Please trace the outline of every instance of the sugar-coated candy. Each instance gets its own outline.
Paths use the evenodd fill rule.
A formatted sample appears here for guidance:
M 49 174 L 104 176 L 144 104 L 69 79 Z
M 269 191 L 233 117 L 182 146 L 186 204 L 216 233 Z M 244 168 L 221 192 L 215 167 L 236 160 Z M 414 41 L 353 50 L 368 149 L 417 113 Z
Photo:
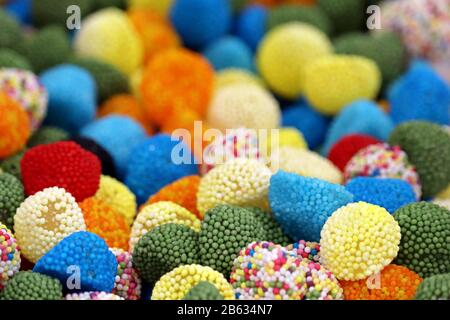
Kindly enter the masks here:
M 363 202 L 351 203 L 336 210 L 326 222 L 321 232 L 321 237 L 320 241 L 321 249 L 321 259 L 323 266 L 332 272 L 340 280 L 358 280 L 363 279 L 375 274 L 391 263 L 399 251 L 400 238 L 401 238 L 399 223 L 384 208 Z
M 432 197 L 447 187 L 450 182 L 450 147 L 450 135 L 439 125 L 423 121 L 409 121 L 398 126 L 394 129 L 389 138 L 390 145 L 398 145 L 405 151 L 411 164 L 414 165 L 420 178 L 424 198 Z
M 80 134 L 82 136 L 92 139 L 110 153 L 113 158 L 117 172 L 118 177 L 122 179 L 125 175 L 129 157 L 132 149 L 138 144 L 145 140 L 146 136 L 146 132 L 139 123 L 128 117 L 119 115 L 110 115 L 92 122 L 81 129 Z M 120 128 L 120 134 L 117 134 L 117 128 Z
M 239 158 L 229 160 L 223 164 L 216 167 L 211 170 L 201 179 L 197 195 L 197 206 L 198 210 L 202 216 L 209 210 L 220 204 L 228 204 L 242 206 L 254 206 L 262 208 L 267 208 L 268 201 L 267 198 L 271 173 L 270 169 L 264 164 L 254 159 Z
M 46 275 L 30 271 L 20 271 L 8 282 L 4 289 L 0 294 L 0 300 L 59 300 L 63 299 L 62 285 L 58 280 Z
M 234 298 L 233 288 L 222 274 L 207 266 L 194 264 L 192 265 L 187 265 L 178 267 L 161 277 L 154 287 L 151 298 L 153 300 L 178 300 L 183 299 L 189 291 L 201 281 L 207 281 L 214 285 L 225 300 L 233 300 Z
M 14 217 L 17 209 L 24 200 L 25 199 L 23 186 L 20 180 L 14 176 L 8 173 L 4 172 L 0 172 L 0 224 L 3 224 L 10 229 L 13 229 Z
M 269 192 L 270 207 L 276 220 L 287 234 L 296 241 L 303 239 L 310 241 L 319 241 L 322 227 L 335 210 L 353 201 L 353 195 L 344 189 L 344 187 L 315 178 L 303 177 L 293 173 L 288 173 L 282 170 L 271 176 Z
M 395 263 L 400 265 L 404 265 L 424 278 L 438 274 L 450 272 L 450 248 L 447 240 L 450 235 L 450 211 L 447 209 L 435 204 L 426 202 L 419 202 L 410 204 L 401 208 L 394 213 L 394 217 L 401 229 L 402 237 L 400 243 L 400 248 Z
M 257 59 L 258 68 L 262 76 L 273 91 L 284 98 L 293 99 L 298 98 L 303 91 L 304 82 L 302 73 L 305 67 L 314 60 L 331 53 L 332 49 L 331 43 L 325 34 L 318 29 L 306 23 L 295 22 L 291 22 L 279 26 L 268 32 L 262 40 L 258 48 Z M 289 43 L 289 50 L 285 47 Z
M 238 255 L 240 250 L 251 242 L 257 241 L 261 241 L 264 234 L 262 227 L 259 222 L 252 213 L 243 208 L 229 205 L 219 205 L 207 211 L 202 223 L 199 238 L 199 248 L 200 262 L 202 265 L 211 267 L 228 277 L 231 271 L 233 262 Z
M 88 71 L 75 65 L 63 64 L 47 70 L 40 75 L 40 79 L 48 93 L 49 97 L 49 101 L 47 115 L 45 119 L 45 124 L 59 127 L 67 131 L 72 134 L 76 134 L 84 126 L 94 120 L 96 107 L 96 87 L 95 80 Z
M 247 43 L 252 49 L 254 51 L 256 50 L 261 40 L 264 36 L 266 32 L 266 24 L 269 11 L 264 6 L 256 5 L 249 5 L 242 10 L 236 19 L 236 23 L 235 27 L 237 35 Z
M 170 19 L 176 30 L 182 39 L 184 44 L 188 47 L 199 49 L 203 48 L 208 44 L 217 39 L 228 32 L 231 26 L 231 9 L 229 1 L 225 0 L 173 0 L 174 3 L 170 12 Z
M 262 240 L 275 243 L 283 246 L 287 245 L 292 242 L 292 241 L 283 231 L 271 212 L 267 212 L 259 208 L 255 207 L 245 207 L 246 210 L 252 212 L 257 222 L 261 227 L 263 232 L 261 238 Z
M 46 115 L 47 110 L 48 94 L 36 75 L 29 71 L 9 68 L 2 68 L 0 71 L 0 86 L 2 90 L 21 105 L 27 113 L 30 120 L 31 130 L 33 132 L 37 130 Z
M 229 68 L 236 68 L 251 71 L 255 70 L 253 59 L 253 54 L 250 48 L 240 38 L 232 36 L 225 36 L 211 43 L 204 49 L 203 54 L 210 62 L 216 71 L 218 71 Z
M 108 246 L 112 248 L 118 248 L 126 250 L 128 249 L 128 244 L 130 233 L 130 227 L 123 216 L 113 207 L 96 198 L 91 197 L 79 202 L 79 206 L 82 211 L 86 225 L 86 230 L 91 232 L 99 236 L 104 239 Z
M 24 257 L 34 263 L 51 249 L 58 243 L 72 233 L 86 229 L 85 222 L 81 210 L 77 204 L 75 198 L 63 188 L 53 187 L 42 190 L 24 200 L 17 210 L 14 219 L 14 225 L 15 235 L 21 247 L 21 251 Z
M 198 238 L 198 233 L 187 226 L 179 224 L 168 223 L 155 227 L 140 238 L 133 250 L 133 263 L 144 281 L 153 284 L 157 282 L 163 275 L 179 266 L 195 264 L 199 263 Z
M 207 281 L 200 281 L 199 283 L 190 289 L 188 293 L 184 296 L 183 300 L 223 300 L 224 298 L 220 293 L 219 291 L 214 285 Z
M 289 245 L 285 247 L 289 254 L 299 257 L 301 259 L 307 259 L 314 262 L 319 263 L 320 263 L 320 244 L 316 242 L 312 242 L 303 240 L 300 240 L 297 242 Z
M 369 135 L 382 141 L 386 141 L 393 129 L 394 125 L 391 119 L 378 105 L 371 101 L 365 100 L 358 100 L 348 105 L 333 119 L 326 136 L 323 148 L 323 153 L 328 154 L 331 147 L 340 139 L 344 136 L 350 134 L 364 134 Z
M 161 201 L 143 207 L 141 211 L 138 214 L 132 226 L 130 240 L 130 251 L 132 252 L 136 243 L 138 243 L 139 239 L 154 228 L 164 224 L 171 223 L 185 225 L 196 231 L 199 231 L 201 223 L 197 217 L 186 209 L 170 201 Z
M 21 265 L 20 249 L 15 238 L 13 233 L 4 225 L 0 221 L 0 293 L 4 287 L 13 276 L 18 273 Z
M 420 300 L 450 300 L 450 293 L 449 289 L 450 281 L 450 272 L 445 274 L 440 274 L 425 278 L 423 282 L 419 286 L 415 295 L 415 299 Z
M 185 143 L 166 134 L 158 134 L 147 139 L 133 148 L 128 159 L 127 172 L 125 179 L 125 183 L 136 196 L 139 204 L 144 203 L 149 197 L 168 184 L 182 177 L 194 174 L 198 172 L 194 157 Z M 151 185 L 147 181 L 152 181 Z
M 28 115 L 21 105 L 10 97 L 6 93 L 0 92 L 0 159 L 3 159 L 13 155 L 22 149 L 25 145 L 30 135 L 30 121 Z
M 88 197 L 93 196 L 98 190 L 101 172 L 101 164 L 98 158 L 93 154 L 85 150 L 75 143 L 63 141 L 45 145 L 40 145 L 32 148 L 25 152 L 24 156 L 21 161 L 21 171 L 26 195 L 32 195 L 45 188 L 57 186 L 63 188 L 74 196 L 77 201 L 81 201 Z
M 99 200 L 113 208 L 123 216 L 129 225 L 131 225 L 135 217 L 137 208 L 135 195 L 128 189 L 128 187 L 116 179 L 112 177 L 103 174 L 100 178 L 100 183 L 99 188 L 94 196 L 94 198 Z
M 137 32 L 125 13 L 117 8 L 109 7 L 92 14 L 83 19 L 81 27 L 75 37 L 74 44 L 75 52 L 82 56 L 97 58 L 115 66 L 125 74 L 130 75 L 136 70 L 141 63 L 143 58 L 143 49 L 141 41 Z
M 109 249 L 104 240 L 92 233 L 85 231 L 78 231 L 66 237 L 58 243 L 47 253 L 36 262 L 33 271 L 52 276 L 60 280 L 67 292 L 71 293 L 78 291 L 100 291 L 111 292 L 114 288 L 117 265 L 118 264 L 114 255 Z M 85 252 L 89 252 L 88 256 Z
M 422 279 L 419 275 L 405 267 L 393 264 L 391 264 L 382 269 L 380 273 L 366 279 L 355 281 L 341 281 L 340 283 L 344 291 L 345 300 L 409 300 L 413 299 L 419 286 L 422 282 Z
M 101 292 L 97 291 L 89 291 L 91 292 L 72 293 L 68 294 L 65 296 L 65 300 L 125 300 L 124 298 L 119 296 L 115 294 L 102 291 Z
M 384 208 L 392 214 L 398 209 L 408 204 L 416 201 L 416 196 L 411 185 L 405 181 L 400 179 L 369 177 L 356 177 L 348 182 L 345 187 L 347 191 L 353 194 L 355 202 L 363 201 L 369 203 L 377 205 Z
M 344 177 L 346 181 L 359 176 L 386 178 L 401 179 L 411 184 L 415 192 L 417 200 L 421 198 L 422 193 L 420 180 L 415 168 L 408 160 L 407 154 L 397 146 L 392 147 L 387 144 L 380 143 L 367 146 L 356 153 L 348 162 L 344 170 Z
M 117 267 L 117 271 L 115 279 L 115 285 L 112 293 L 126 300 L 139 300 L 141 296 L 141 278 L 138 272 L 133 264 L 133 258 L 131 253 L 117 248 L 112 248 L 110 249 L 115 256 L 118 264 Z

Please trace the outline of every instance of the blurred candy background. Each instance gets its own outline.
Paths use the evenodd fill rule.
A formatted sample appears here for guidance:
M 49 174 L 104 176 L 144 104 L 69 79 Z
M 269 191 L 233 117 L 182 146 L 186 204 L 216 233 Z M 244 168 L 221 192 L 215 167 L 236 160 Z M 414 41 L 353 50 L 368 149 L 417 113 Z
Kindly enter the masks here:
M 190 300 L 227 299 L 350 299 L 450 299 L 450 0 L 0 0 L 0 299 L 137 300 L 183 299 Z M 67 285 L 72 273 L 79 279 L 79 286 Z M 171 136 L 176 130 L 183 138 Z M 210 135 L 212 128 L 221 135 Z

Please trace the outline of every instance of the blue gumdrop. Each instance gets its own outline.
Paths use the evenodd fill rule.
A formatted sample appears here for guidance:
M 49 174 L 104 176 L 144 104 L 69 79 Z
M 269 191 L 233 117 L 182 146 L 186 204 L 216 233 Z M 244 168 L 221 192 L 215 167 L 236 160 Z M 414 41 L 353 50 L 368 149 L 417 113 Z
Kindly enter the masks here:
M 411 65 L 410 69 L 391 86 L 388 93 L 388 99 L 390 103 L 390 114 L 395 123 L 400 123 L 413 120 L 423 120 L 438 123 L 436 124 L 447 125 L 450 123 L 450 88 L 447 84 L 436 72 L 430 65 L 424 62 L 416 62 Z
M 253 60 L 253 54 L 251 50 L 243 41 L 236 37 L 230 36 L 226 36 L 212 43 L 203 51 L 203 55 L 207 58 L 214 68 L 217 71 L 229 68 L 238 68 L 247 70 L 251 72 L 255 71 Z
M 329 124 L 330 120 L 326 117 L 316 111 L 304 102 L 300 102 L 300 103 L 289 107 L 282 111 L 282 127 L 294 127 L 303 133 L 310 149 L 315 149 L 323 143 Z
M 344 108 L 335 118 L 331 124 L 325 140 L 323 151 L 326 156 L 333 144 L 345 135 L 354 134 L 365 134 L 376 138 L 382 141 L 386 141 L 394 127 L 392 120 L 378 105 L 371 101 L 365 100 L 360 100 L 352 103 Z
M 128 162 L 127 171 L 125 179 L 125 183 L 136 196 L 139 204 L 144 203 L 152 195 L 168 184 L 176 180 L 189 175 L 198 174 L 198 168 L 188 146 L 178 140 L 172 140 L 171 136 L 164 134 L 159 134 L 149 138 L 135 147 L 130 154 Z
M 232 17 L 231 7 L 228 0 L 175 0 L 170 13 L 170 19 L 177 32 L 182 39 L 185 46 L 195 49 L 201 49 L 213 41 L 218 39 L 227 33 L 231 27 Z
M 65 238 L 52 248 L 49 252 L 39 259 L 33 269 L 33 271 L 58 279 L 65 288 L 70 292 L 97 291 L 111 292 L 115 284 L 115 278 L 117 270 L 117 261 L 114 255 L 109 249 L 104 240 L 91 232 L 81 231 L 72 234 Z M 79 271 L 79 288 L 68 287 L 68 285 L 76 284 L 77 281 L 72 281 L 76 276 Z
M 320 233 L 325 222 L 333 213 L 337 209 L 353 201 L 353 195 L 340 185 L 334 184 L 318 179 L 305 177 L 295 174 L 285 172 L 280 170 L 270 178 L 269 201 L 274 217 L 286 234 L 296 241 L 303 240 L 319 242 L 320 238 Z
M 5 8 L 7 12 L 11 15 L 15 16 L 17 20 L 21 22 L 23 24 L 31 24 L 31 14 L 32 0 L 16 0 L 14 1 L 10 1 L 6 4 Z
M 244 9 L 240 14 L 237 19 L 235 27 L 235 31 L 236 35 L 246 42 L 253 51 L 256 51 L 258 47 L 260 42 L 264 36 L 266 32 L 266 26 L 268 14 L 268 10 L 264 6 L 258 5 L 251 5 Z
M 40 80 L 48 92 L 49 97 L 48 110 L 45 120 L 45 124 L 59 127 L 69 132 L 74 135 L 84 126 L 94 120 L 96 111 L 96 100 L 97 90 L 95 81 L 89 72 L 77 66 L 67 64 L 63 64 L 47 70 L 40 75 Z
M 357 202 L 362 201 L 380 206 L 384 208 L 392 214 L 398 209 L 408 204 L 416 201 L 416 196 L 411 185 L 404 180 L 387 178 L 361 177 L 356 177 L 348 182 L 345 189 L 354 195 L 354 201 Z
M 80 135 L 89 138 L 93 140 L 109 152 L 113 159 L 116 167 L 119 178 L 123 178 L 125 175 L 127 165 L 130 152 L 135 146 L 145 140 L 147 135 L 144 129 L 136 121 L 126 116 L 112 115 L 97 120 L 82 128 Z

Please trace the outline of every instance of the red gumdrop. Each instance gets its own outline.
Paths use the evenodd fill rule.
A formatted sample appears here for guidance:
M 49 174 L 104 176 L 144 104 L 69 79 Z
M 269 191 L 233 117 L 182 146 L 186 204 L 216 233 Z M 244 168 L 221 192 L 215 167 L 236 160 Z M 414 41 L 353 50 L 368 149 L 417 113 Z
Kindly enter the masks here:
M 337 167 L 343 172 L 346 165 L 355 154 L 360 150 L 370 145 L 376 144 L 382 142 L 377 139 L 368 135 L 356 134 L 348 135 L 343 137 L 334 144 L 330 150 L 328 158 Z
M 26 195 L 32 195 L 48 187 L 59 187 L 63 188 L 73 196 L 79 202 L 94 195 L 98 191 L 101 173 L 101 163 L 97 156 L 81 147 L 76 143 L 68 141 L 64 141 L 43 145 L 39 145 L 28 150 L 24 155 L 21 161 L 21 173 Z

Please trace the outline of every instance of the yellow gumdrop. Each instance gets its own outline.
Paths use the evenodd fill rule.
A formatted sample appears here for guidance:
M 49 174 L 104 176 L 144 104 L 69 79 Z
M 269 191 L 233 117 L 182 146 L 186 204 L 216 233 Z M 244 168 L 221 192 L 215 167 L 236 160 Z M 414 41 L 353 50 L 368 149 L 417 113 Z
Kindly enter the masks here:
M 96 58 L 112 64 L 126 74 L 131 75 L 141 64 L 143 57 L 143 49 L 141 41 L 137 33 L 126 14 L 123 11 L 116 8 L 106 8 L 88 16 L 83 21 L 81 27 L 74 40 L 75 51 L 82 56 L 87 56 Z
M 377 95 L 380 89 L 381 83 L 381 73 L 376 63 L 372 60 L 364 57 L 347 55 L 332 55 L 315 60 L 304 68 L 303 76 L 304 90 L 305 96 L 311 105 L 318 111 L 326 115 L 335 115 L 343 108 L 350 103 L 359 99 L 374 99 Z
M 142 8 L 154 10 L 156 12 L 162 15 L 168 15 L 169 12 L 173 3 L 173 0 L 128 0 L 128 7 L 131 8 Z
M 294 99 L 300 96 L 302 92 L 302 72 L 305 65 L 314 60 L 322 56 L 332 53 L 332 46 L 329 40 L 325 34 L 316 28 L 308 24 L 297 22 L 286 23 L 271 30 L 263 39 L 258 49 L 257 58 L 257 64 L 260 72 L 264 79 L 273 91 L 285 98 Z
M 215 74 L 215 89 L 218 90 L 226 86 L 237 84 L 251 84 L 259 86 L 264 87 L 263 81 L 257 76 L 248 71 L 241 69 L 233 68 L 229 68 L 220 71 Z

